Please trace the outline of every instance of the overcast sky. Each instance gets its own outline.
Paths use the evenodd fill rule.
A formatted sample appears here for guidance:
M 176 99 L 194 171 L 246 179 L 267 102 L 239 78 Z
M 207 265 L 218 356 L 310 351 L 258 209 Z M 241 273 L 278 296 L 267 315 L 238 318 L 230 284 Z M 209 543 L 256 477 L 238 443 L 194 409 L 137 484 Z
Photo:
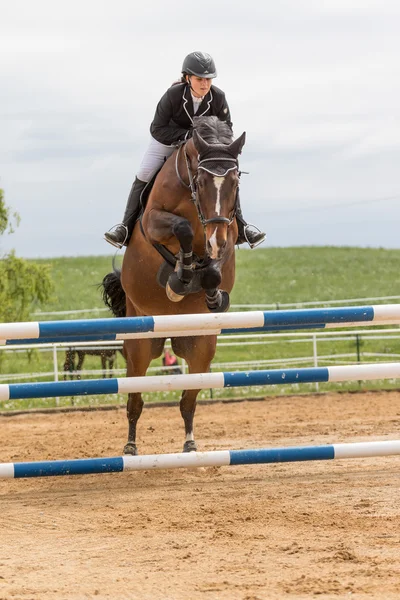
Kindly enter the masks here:
M 312 245 L 347 245 L 400 248 L 400 88 L 399 67 L 400 45 L 400 2 L 396 0 L 277 0 L 217 1 L 149 0 L 143 3 L 132 0 L 58 0 L 0 0 L 0 187 L 4 189 L 6 202 L 21 215 L 21 225 L 14 235 L 1 238 L 0 253 L 14 247 L 19 256 L 32 257 L 114 253 L 103 239 L 104 231 L 121 220 L 130 186 L 149 140 L 149 128 L 158 99 L 179 75 L 184 55 L 197 49 L 213 55 L 219 72 L 215 83 L 226 92 L 237 137 L 246 129 L 247 139 L 241 159 L 241 169 L 251 173 L 242 177 L 242 203 L 245 216 L 269 233 L 265 246 Z

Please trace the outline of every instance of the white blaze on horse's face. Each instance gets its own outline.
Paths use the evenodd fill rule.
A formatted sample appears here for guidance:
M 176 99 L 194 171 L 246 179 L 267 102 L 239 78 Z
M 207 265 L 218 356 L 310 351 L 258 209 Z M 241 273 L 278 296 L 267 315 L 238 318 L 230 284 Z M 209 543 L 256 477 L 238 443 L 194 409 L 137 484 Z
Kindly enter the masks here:
M 210 237 L 208 241 L 210 248 L 209 256 L 213 259 L 217 259 L 219 256 L 219 247 L 217 237 L 217 227 L 215 224 L 215 228 L 213 233 Z
M 214 176 L 213 179 L 215 187 L 217 192 L 215 210 L 216 214 L 218 215 L 220 214 L 221 206 L 220 198 L 221 190 L 223 184 L 225 180 L 225 176 Z
M 218 233 L 218 224 L 214 224 L 214 230 L 208 241 L 210 246 L 211 250 L 209 254 L 212 259 L 216 259 L 220 257 L 221 251 L 221 237 Z M 225 176 L 213 176 L 213 182 L 216 189 L 216 194 L 215 211 L 216 215 L 220 215 L 221 209 L 221 189 L 225 180 Z M 224 235 L 223 244 L 226 240 L 226 237 Z

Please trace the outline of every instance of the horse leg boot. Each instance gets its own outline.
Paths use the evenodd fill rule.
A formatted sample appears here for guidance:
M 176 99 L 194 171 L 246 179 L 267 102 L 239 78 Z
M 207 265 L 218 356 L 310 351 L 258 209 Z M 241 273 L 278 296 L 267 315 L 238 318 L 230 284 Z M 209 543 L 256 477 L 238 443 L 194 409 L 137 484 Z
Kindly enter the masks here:
M 210 265 L 206 268 L 204 270 L 201 277 L 201 284 L 206 294 L 206 303 L 210 312 L 226 312 L 230 306 L 230 299 L 229 295 L 226 291 L 218 289 L 222 279 L 221 270 L 216 261 L 212 261 Z
M 236 219 L 238 227 L 238 237 L 236 242 L 237 246 L 246 242 L 252 249 L 262 243 L 266 239 L 266 234 L 260 230 L 255 226 L 248 224 L 244 219 L 240 203 L 240 196 L 238 190 L 236 200 Z
M 177 217 L 172 227 L 172 231 L 179 242 L 181 247 L 179 254 L 179 258 L 176 266 L 176 270 L 169 276 L 166 288 L 166 292 L 169 299 L 174 302 L 178 302 L 182 300 L 187 293 L 187 289 L 193 277 L 193 270 L 192 266 L 193 260 L 193 251 L 192 247 L 193 235 L 193 231 L 191 225 L 187 219 Z
M 123 220 L 123 221 L 110 231 L 104 234 L 104 238 L 112 245 L 120 249 L 125 245 L 127 246 L 131 237 L 134 225 L 139 215 L 141 207 L 141 194 L 148 183 L 135 178 L 128 199 Z

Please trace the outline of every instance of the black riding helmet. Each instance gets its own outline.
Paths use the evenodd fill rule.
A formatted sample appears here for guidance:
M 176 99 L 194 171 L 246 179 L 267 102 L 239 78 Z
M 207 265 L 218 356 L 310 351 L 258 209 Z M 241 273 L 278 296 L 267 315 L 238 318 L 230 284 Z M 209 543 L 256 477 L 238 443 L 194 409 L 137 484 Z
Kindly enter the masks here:
M 182 73 L 183 73 L 209 79 L 214 78 L 217 76 L 214 60 L 209 54 L 201 52 L 193 52 L 188 54 L 184 60 L 182 67 Z

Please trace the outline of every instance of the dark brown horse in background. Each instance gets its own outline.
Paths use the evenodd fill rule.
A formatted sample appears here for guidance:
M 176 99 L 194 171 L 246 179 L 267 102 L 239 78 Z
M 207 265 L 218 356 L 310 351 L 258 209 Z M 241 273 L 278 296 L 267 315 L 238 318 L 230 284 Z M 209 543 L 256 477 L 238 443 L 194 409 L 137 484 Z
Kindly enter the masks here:
M 174 152 L 164 164 L 150 192 L 142 218 L 136 224 L 128 247 L 125 253 L 121 273 L 115 270 L 103 279 L 104 300 L 116 316 L 146 316 L 203 313 L 210 311 L 221 312 L 229 309 L 229 293 L 234 285 L 235 271 L 235 245 L 237 238 L 237 226 L 235 216 L 239 175 L 238 158 L 245 141 L 245 133 L 233 142 L 231 127 L 214 117 L 200 117 L 195 120 L 192 138 Z M 217 339 L 215 335 L 198 335 L 187 337 L 171 337 L 172 350 L 187 362 L 190 374 L 208 372 L 215 353 Z M 151 360 L 160 356 L 166 339 L 137 339 L 125 341 L 125 353 L 127 360 L 127 377 L 145 376 Z M 185 390 L 181 396 L 180 409 L 184 421 L 186 436 L 184 451 L 196 450 L 193 431 L 193 423 L 198 390 Z M 141 393 L 132 393 L 128 395 L 127 412 L 129 427 L 128 442 L 123 451 L 127 454 L 137 454 L 136 439 L 136 427 L 143 408 Z
M 73 379 L 75 375 L 77 379 L 81 379 L 80 373 L 86 356 L 100 356 L 103 373 L 103 378 L 107 378 L 107 374 L 110 378 L 114 375 L 112 372 L 118 351 L 123 355 L 122 349 L 118 348 L 112 349 L 96 348 L 87 348 L 69 347 L 66 351 L 65 361 L 63 369 L 64 373 L 64 380 L 66 380 L 69 373 L 69 378 Z

